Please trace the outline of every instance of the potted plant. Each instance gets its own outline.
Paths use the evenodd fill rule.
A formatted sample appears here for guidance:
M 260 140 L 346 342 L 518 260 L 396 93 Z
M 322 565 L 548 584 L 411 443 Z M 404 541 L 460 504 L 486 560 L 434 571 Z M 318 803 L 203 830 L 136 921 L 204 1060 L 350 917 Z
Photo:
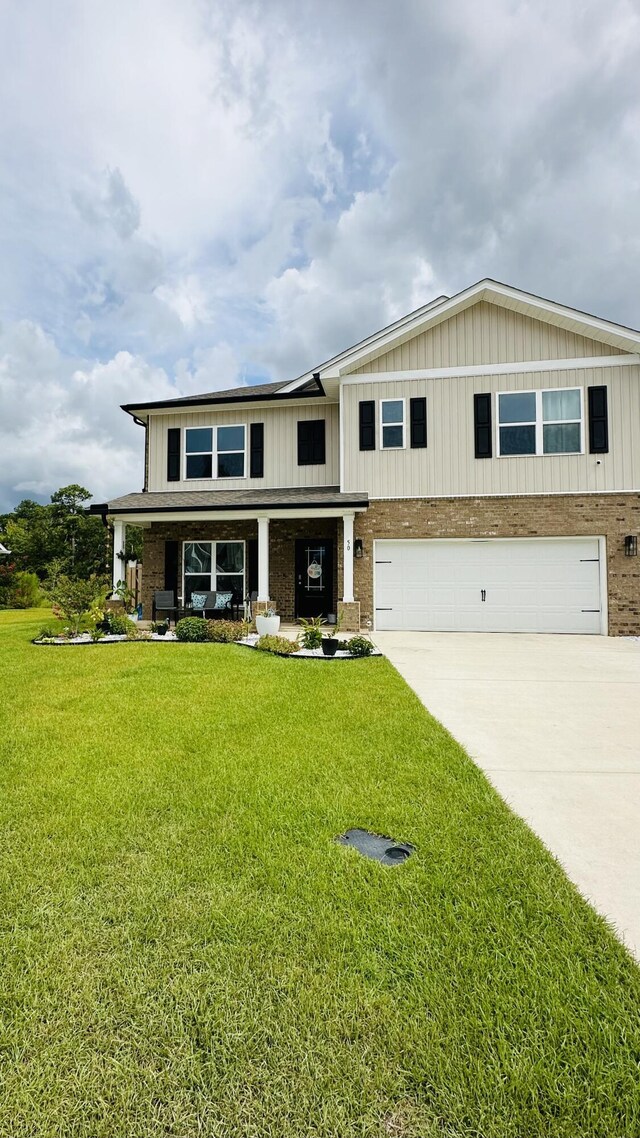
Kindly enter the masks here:
M 161 621 L 157 621 L 152 623 L 152 631 L 155 635 L 164 636 L 166 635 L 169 629 L 169 621 L 165 619 Z
M 277 635 L 280 627 L 280 618 L 273 607 L 269 606 L 255 617 L 256 630 L 260 637 L 267 635 Z
M 336 635 L 340 628 L 342 621 L 340 612 L 337 616 L 335 624 L 331 625 L 324 634 L 322 640 L 322 651 L 325 656 L 335 656 L 336 653 L 341 643 Z

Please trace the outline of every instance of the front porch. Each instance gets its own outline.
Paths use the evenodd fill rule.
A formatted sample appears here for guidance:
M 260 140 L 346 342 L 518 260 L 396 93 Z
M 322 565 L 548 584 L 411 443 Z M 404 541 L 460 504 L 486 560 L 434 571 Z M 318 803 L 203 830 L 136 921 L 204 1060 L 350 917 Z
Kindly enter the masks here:
M 124 524 L 144 527 L 143 619 L 151 619 L 154 592 L 167 589 L 173 591 L 179 608 L 188 607 L 193 594 L 205 592 L 233 593 L 234 603 L 251 595 L 254 613 L 272 604 L 285 624 L 318 615 L 340 614 L 344 631 L 360 630 L 360 606 L 354 595 L 353 574 L 355 510 L 333 508 L 280 511 L 275 517 L 263 511 L 251 517 L 207 512 L 207 516 L 185 516 L 184 510 L 162 518 L 114 517 L 114 583 L 122 572 L 117 553 L 123 546 Z

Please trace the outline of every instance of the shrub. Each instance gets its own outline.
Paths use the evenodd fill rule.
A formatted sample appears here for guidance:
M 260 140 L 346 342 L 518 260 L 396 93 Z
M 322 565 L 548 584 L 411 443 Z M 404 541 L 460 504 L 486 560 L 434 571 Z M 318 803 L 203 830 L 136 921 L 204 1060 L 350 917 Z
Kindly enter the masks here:
M 351 656 L 358 657 L 366 657 L 371 655 L 373 651 L 373 645 L 369 640 L 361 636 L 355 636 L 347 642 L 346 647 Z
M 322 642 L 322 634 L 321 625 L 325 623 L 324 618 L 320 616 L 307 620 L 301 618 L 300 622 L 302 627 L 298 637 L 298 641 L 304 649 L 311 650 L 319 648 Z
M 114 635 L 125 635 L 130 639 L 135 638 L 138 630 L 136 624 L 123 614 L 108 611 L 105 615 L 105 621 L 109 627 L 109 634 Z
M 54 607 L 54 612 L 59 614 L 67 621 L 72 634 L 79 632 L 83 617 L 99 602 L 104 599 L 107 589 L 99 579 L 92 577 L 85 581 L 81 580 L 74 580 L 64 575 L 57 575 L 46 582 L 46 591 Z
M 212 642 L 225 643 L 230 643 L 235 642 L 247 635 L 248 629 L 247 623 L 242 621 L 218 620 L 209 620 L 207 623 L 207 639 Z
M 299 645 L 285 637 L 274 635 L 263 635 L 257 642 L 255 647 L 260 650 L 281 656 L 287 656 L 296 653 L 299 649 Z
M 39 606 L 42 600 L 39 579 L 35 573 L 20 571 L 14 574 L 9 590 L 8 597 L 10 606 L 19 609 L 25 609 Z
M 40 630 L 36 638 L 38 640 L 50 640 L 58 638 L 61 634 L 61 630 L 51 625 L 45 625 Z
M 198 617 L 185 617 L 177 622 L 175 631 L 178 640 L 184 642 L 202 642 L 207 640 L 208 636 L 208 623 L 205 619 Z

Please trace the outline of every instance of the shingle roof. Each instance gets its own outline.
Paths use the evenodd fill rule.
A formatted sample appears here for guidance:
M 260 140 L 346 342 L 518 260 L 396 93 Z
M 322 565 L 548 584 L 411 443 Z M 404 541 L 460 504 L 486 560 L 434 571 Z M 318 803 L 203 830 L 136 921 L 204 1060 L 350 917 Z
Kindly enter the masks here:
M 247 385 L 234 388 L 176 398 L 169 401 L 173 404 L 193 402 L 200 400 L 210 400 L 220 398 L 247 399 L 262 395 L 271 395 L 287 385 L 287 381 L 265 383 L 251 386 Z
M 238 510 L 337 507 L 368 507 L 368 497 L 366 493 L 341 493 L 338 486 L 273 489 L 147 492 L 132 493 L 106 503 L 91 506 L 93 513 L 133 513 L 148 512 Z
M 253 385 L 246 385 L 234 388 L 162 400 L 131 403 L 121 405 L 122 409 L 131 414 L 147 410 L 204 404 L 211 404 L 275 399 L 279 396 L 283 398 L 296 399 L 307 396 L 317 397 L 324 394 L 313 380 L 309 380 L 308 384 L 304 384 L 294 392 L 283 393 L 290 381 L 283 381 Z

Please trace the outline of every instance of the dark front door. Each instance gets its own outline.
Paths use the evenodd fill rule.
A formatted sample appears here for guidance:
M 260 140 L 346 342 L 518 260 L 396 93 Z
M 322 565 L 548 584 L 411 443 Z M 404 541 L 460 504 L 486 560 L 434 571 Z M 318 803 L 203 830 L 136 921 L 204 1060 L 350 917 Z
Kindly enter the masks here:
M 334 611 L 333 602 L 333 539 L 297 539 L 295 545 L 296 605 L 296 617 L 308 618 Z

